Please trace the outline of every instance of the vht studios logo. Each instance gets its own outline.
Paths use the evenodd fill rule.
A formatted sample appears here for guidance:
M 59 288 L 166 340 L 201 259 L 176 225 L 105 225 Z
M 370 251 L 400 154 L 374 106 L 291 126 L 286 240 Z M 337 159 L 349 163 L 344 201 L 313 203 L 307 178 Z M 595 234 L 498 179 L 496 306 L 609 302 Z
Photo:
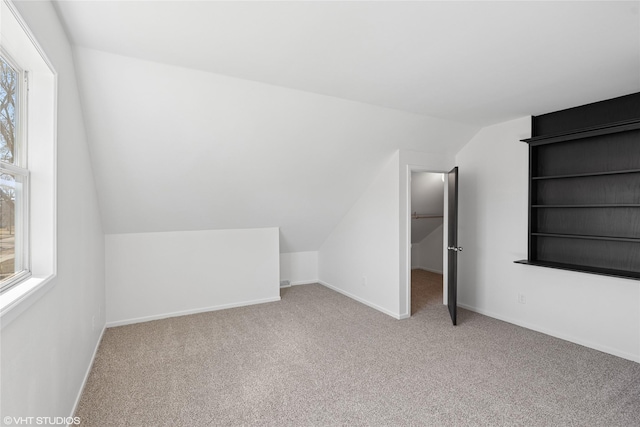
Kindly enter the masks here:
M 81 420 L 80 417 L 19 417 L 5 416 L 3 419 L 4 424 L 8 426 L 11 425 L 75 425 L 80 424 Z

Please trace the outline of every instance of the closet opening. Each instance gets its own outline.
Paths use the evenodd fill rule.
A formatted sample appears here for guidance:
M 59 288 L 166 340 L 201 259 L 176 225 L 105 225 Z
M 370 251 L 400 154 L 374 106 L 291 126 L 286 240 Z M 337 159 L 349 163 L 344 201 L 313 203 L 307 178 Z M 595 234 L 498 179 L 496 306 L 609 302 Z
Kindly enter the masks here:
M 445 232 L 446 228 L 445 191 L 447 177 L 445 173 L 424 171 L 410 171 L 410 266 L 409 279 L 411 302 L 411 316 L 434 307 L 441 309 L 442 304 L 446 304 L 445 267 Z

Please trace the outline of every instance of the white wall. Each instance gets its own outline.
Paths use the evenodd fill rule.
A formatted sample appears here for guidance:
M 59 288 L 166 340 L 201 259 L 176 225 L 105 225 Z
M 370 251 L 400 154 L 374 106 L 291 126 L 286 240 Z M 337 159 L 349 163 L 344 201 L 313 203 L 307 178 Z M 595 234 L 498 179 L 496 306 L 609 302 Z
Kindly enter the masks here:
M 57 157 L 57 272 L 52 289 L 9 323 L 2 325 L 1 370 L 1 407 L 3 416 L 71 416 L 105 323 L 104 244 L 92 171 L 75 77 L 70 47 L 51 2 L 17 2 L 16 6 L 58 72 Z
M 280 227 L 282 252 L 316 251 L 340 220 L 370 184 L 387 159 L 398 149 L 419 149 L 427 143 L 433 151 L 458 150 L 477 131 L 474 127 L 376 106 L 195 70 L 79 48 L 75 52 L 89 134 L 96 161 L 95 168 L 104 227 L 107 234 L 192 230 Z M 179 195 L 178 202 L 166 203 L 170 195 Z M 158 120 L 167 115 L 170 105 L 171 120 Z M 122 102 L 122 93 L 127 93 L 127 102 Z
M 443 226 L 441 225 L 424 238 L 421 242 L 412 245 L 412 268 L 418 268 L 442 274 L 443 270 Z
M 368 188 L 335 228 L 320 248 L 318 258 L 319 278 L 321 283 L 392 316 L 399 317 L 398 295 L 399 223 L 399 154 L 397 151 L 388 161 Z
M 458 302 L 460 306 L 513 323 L 632 360 L 640 361 L 640 288 L 639 281 L 515 264 L 514 261 L 527 258 L 528 146 L 519 140 L 530 136 L 530 118 L 526 117 L 482 129 L 455 157 L 460 168 L 459 187 L 459 244 L 465 248 L 459 256 Z M 518 304 L 518 294 L 524 295 L 526 304 Z
M 279 300 L 279 233 L 277 228 L 237 230 L 215 230 L 105 235 L 107 301 L 107 325 L 112 326 L 200 312 Z
M 411 172 L 411 212 L 420 215 L 440 215 L 440 218 L 427 218 L 423 217 L 416 219 L 412 218 L 411 223 L 411 243 L 418 243 L 444 222 L 442 217 L 444 209 L 444 183 L 443 174 L 439 173 L 421 172 Z
M 411 267 L 412 269 L 420 267 L 419 266 L 419 260 L 418 262 L 419 254 L 419 243 L 416 243 L 411 245 Z
M 318 251 L 309 251 L 307 252 L 284 253 L 280 254 L 280 281 L 289 281 L 291 285 L 298 285 L 318 282 Z
M 412 170 L 439 172 L 448 171 L 452 166 L 454 157 L 444 153 L 434 153 L 399 150 L 392 156 L 373 182 L 330 235 L 319 250 L 319 278 L 321 283 L 390 315 L 397 318 L 410 317 L 410 270 L 411 266 L 410 239 L 410 204 L 411 200 L 410 175 Z

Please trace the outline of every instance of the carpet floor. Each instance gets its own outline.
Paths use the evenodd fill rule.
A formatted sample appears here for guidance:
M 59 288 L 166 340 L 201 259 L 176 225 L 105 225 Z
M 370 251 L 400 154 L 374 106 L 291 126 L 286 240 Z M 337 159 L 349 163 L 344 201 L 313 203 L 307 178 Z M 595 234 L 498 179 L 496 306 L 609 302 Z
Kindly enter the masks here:
M 318 284 L 282 289 L 282 301 L 111 328 L 105 332 L 76 414 L 85 426 L 237 426 L 241 425 L 310 426 L 640 426 L 640 364 L 635 363 L 462 309 L 458 313 L 459 325 L 453 328 L 442 300 L 442 276 L 414 269 L 412 284 L 412 317 L 401 322 Z

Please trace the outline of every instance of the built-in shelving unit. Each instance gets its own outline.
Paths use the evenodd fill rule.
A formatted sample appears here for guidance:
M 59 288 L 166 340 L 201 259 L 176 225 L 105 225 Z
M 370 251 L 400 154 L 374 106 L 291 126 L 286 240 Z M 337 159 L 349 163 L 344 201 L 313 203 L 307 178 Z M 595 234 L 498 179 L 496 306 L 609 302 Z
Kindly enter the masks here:
M 533 265 L 640 279 L 640 93 L 532 118 L 532 137 L 523 141 L 529 144 L 530 158 L 529 179 L 529 259 L 516 262 Z

